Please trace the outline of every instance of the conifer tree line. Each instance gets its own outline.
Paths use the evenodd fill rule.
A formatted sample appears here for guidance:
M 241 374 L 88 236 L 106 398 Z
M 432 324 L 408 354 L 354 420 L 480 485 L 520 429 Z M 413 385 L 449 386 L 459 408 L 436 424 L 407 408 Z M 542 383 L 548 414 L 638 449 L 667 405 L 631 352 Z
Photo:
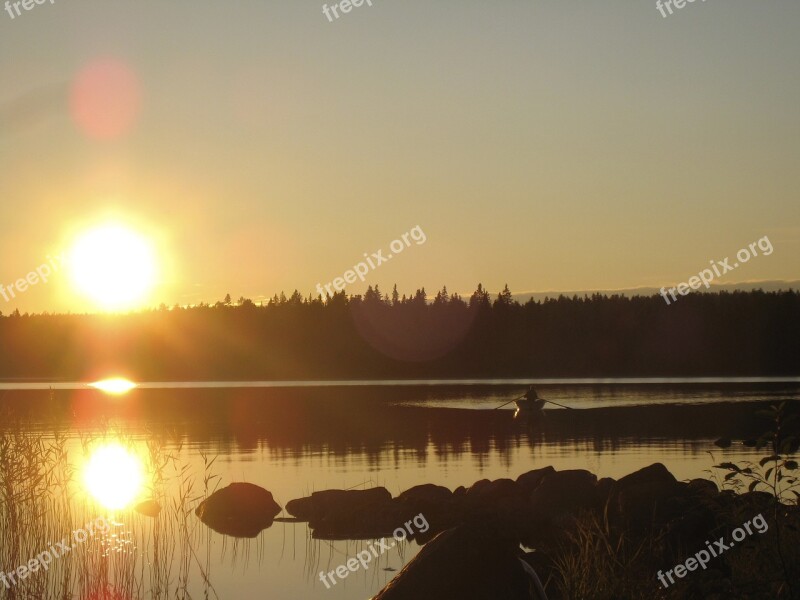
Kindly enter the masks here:
M 229 294 L 220 302 L 149 310 L 123 315 L 46 314 L 13 314 L 0 317 L 0 378 L 50 378 L 81 380 L 105 369 L 131 373 L 139 380 L 318 380 L 408 378 L 638 377 L 695 376 L 797 376 L 800 369 L 800 295 L 796 291 L 696 293 L 668 307 L 659 296 L 585 295 L 518 302 L 507 286 L 495 296 L 480 285 L 468 296 L 449 292 L 445 286 L 431 298 L 423 287 L 410 295 L 382 291 L 376 284 L 360 296 L 339 292 L 327 298 L 280 293 L 259 304 L 241 296 L 235 303 Z

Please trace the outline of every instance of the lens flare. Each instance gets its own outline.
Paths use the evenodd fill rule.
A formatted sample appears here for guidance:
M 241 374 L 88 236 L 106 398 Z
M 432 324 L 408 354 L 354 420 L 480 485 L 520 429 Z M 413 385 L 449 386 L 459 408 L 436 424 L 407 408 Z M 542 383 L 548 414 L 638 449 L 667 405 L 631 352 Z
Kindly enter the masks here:
M 72 83 L 70 98 L 70 107 L 72 118 L 81 131 L 91 139 L 108 140 L 124 136 L 132 129 L 140 111 L 141 99 L 141 92 L 139 80 L 136 74 L 127 64 L 115 59 L 101 59 L 88 64 L 77 74 Z

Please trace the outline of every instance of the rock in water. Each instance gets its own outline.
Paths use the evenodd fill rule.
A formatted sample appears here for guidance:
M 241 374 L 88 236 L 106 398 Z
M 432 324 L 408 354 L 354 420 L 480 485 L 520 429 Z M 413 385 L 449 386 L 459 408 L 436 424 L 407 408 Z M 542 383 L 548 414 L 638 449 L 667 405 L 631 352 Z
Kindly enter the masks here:
M 452 498 L 453 494 L 448 488 L 432 484 L 421 484 L 413 487 L 403 492 L 398 496 L 398 500 L 415 506 L 420 505 L 427 506 L 448 501 Z
M 286 504 L 286 511 L 301 521 L 308 521 L 316 539 L 366 539 L 390 536 L 398 525 L 403 523 L 407 515 L 399 504 L 394 502 L 390 493 L 383 486 L 364 490 L 327 490 L 315 492 L 309 497 L 292 500 Z
M 161 510 L 161 507 L 157 501 L 153 499 L 149 499 L 138 504 L 133 508 L 139 513 L 149 517 L 153 518 L 157 517 Z
M 514 600 L 534 600 L 533 581 L 520 560 L 524 555 L 519 546 L 519 539 L 507 528 L 493 522 L 477 522 L 472 524 L 462 525 L 441 533 L 428 543 L 373 600 L 440 600 L 449 599 Z
M 237 482 L 217 491 L 200 503 L 195 512 L 202 522 L 218 532 L 236 537 L 255 537 L 264 529 L 272 524 L 275 516 L 281 512 L 281 508 L 275 501 L 269 491 L 254 484 Z
M 336 489 L 313 492 L 311 497 L 296 499 L 288 502 L 286 508 L 289 513 L 299 519 L 311 522 L 313 528 L 317 522 L 325 520 L 333 515 L 339 517 L 343 515 L 356 515 L 391 502 L 392 496 L 384 486 L 362 490 L 340 490 Z

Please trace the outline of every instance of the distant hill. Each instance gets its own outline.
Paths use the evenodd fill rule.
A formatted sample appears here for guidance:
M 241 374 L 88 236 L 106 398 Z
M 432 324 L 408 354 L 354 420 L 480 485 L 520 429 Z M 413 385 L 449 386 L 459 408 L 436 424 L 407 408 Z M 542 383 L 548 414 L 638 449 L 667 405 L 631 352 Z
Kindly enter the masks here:
M 513 298 L 522 304 L 529 299 L 540 300 L 547 298 L 556 298 L 562 295 L 570 298 L 576 295 L 579 297 L 590 296 L 596 293 L 609 296 L 614 295 L 623 295 L 628 297 L 639 296 L 651 296 L 659 294 L 660 288 L 641 287 L 637 288 L 560 291 L 524 292 L 513 294 Z M 715 284 L 713 282 L 708 292 L 732 291 L 749 291 L 760 289 L 765 291 L 794 290 L 800 290 L 800 280 L 767 280 L 761 281 Z M 676 285 L 671 283 L 668 287 Z M 706 291 L 704 287 L 700 291 Z

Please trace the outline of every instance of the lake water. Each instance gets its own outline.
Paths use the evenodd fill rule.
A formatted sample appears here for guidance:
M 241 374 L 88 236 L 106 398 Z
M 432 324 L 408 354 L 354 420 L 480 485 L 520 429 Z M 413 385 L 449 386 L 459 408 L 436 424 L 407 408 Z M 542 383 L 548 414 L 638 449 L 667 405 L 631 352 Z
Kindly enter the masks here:
M 557 469 L 588 469 L 601 477 L 619 477 L 654 462 L 662 462 L 680 479 L 706 477 L 715 460 L 735 460 L 755 455 L 741 444 L 722 451 L 712 443 L 719 436 L 749 435 L 756 404 L 799 398 L 800 378 L 781 379 L 609 380 L 524 380 L 392 382 L 292 382 L 144 383 L 126 395 L 109 396 L 80 383 L 14 382 L 0 383 L 0 405 L 24 417 L 27 428 L 45 433 L 57 429 L 67 436 L 69 453 L 77 458 L 86 452 L 86 437 L 124 437 L 145 455 L 151 442 L 195 474 L 194 496 L 200 489 L 205 460 L 217 457 L 212 469 L 222 486 L 244 480 L 270 489 L 280 505 L 318 489 L 384 486 L 395 495 L 414 485 L 431 482 L 449 487 L 468 486 L 479 479 L 515 478 L 526 471 L 552 464 Z M 382 588 L 397 572 L 410 558 L 418 551 L 413 543 L 398 545 L 366 570 L 360 570 L 328 590 L 318 578 L 319 571 L 332 571 L 370 542 L 314 540 L 305 524 L 276 522 L 253 540 L 235 540 L 210 531 L 191 515 L 195 547 L 188 558 L 186 590 L 195 598 L 368 599 Z M 494 409 L 520 395 L 531 382 L 542 396 L 569 407 L 550 410 L 543 427 L 535 430 L 513 420 L 513 406 Z M 145 535 L 129 551 L 142 553 L 143 582 L 138 593 L 147 598 L 153 577 L 147 562 Z M 132 534 L 126 520 L 120 516 L 116 540 Z M 1 565 L 8 572 L 17 565 Z

